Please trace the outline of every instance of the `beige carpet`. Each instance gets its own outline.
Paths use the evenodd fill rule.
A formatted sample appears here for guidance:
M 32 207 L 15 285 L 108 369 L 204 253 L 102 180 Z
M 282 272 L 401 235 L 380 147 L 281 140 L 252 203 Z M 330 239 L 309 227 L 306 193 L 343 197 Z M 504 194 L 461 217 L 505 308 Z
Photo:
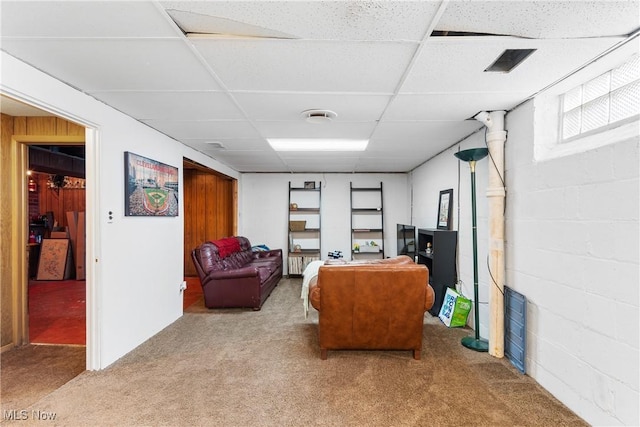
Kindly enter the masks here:
M 0 376 L 0 409 L 4 418 L 4 411 L 21 410 L 30 406 L 84 371 L 86 365 L 85 346 L 53 345 L 28 345 L 4 352 L 0 356 L 1 361 Z
M 426 313 L 422 359 L 416 362 L 409 351 L 330 351 L 327 361 L 320 360 L 317 339 L 317 311 L 305 320 L 299 295 L 301 279 L 283 279 L 260 311 L 242 310 L 207 310 L 199 302 L 176 322 L 107 369 L 97 372 L 85 372 L 26 409 L 57 414 L 55 421 L 47 421 L 47 425 L 82 426 L 442 426 L 469 425 L 504 426 L 581 426 L 586 424 L 528 377 L 522 375 L 506 361 L 465 349 L 459 342 L 470 331 L 447 328 Z M 42 421 L 30 419 L 19 425 L 42 425 Z

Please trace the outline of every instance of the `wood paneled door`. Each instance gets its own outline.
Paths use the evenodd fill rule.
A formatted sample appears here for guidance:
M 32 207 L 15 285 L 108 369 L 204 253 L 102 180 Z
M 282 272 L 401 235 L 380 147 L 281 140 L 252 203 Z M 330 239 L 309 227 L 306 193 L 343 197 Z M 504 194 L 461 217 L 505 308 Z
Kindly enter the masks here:
M 204 241 L 213 240 L 234 235 L 236 229 L 237 183 L 235 179 L 219 174 L 212 170 L 185 159 L 183 163 L 184 187 L 184 256 L 185 276 L 197 276 L 190 252 Z

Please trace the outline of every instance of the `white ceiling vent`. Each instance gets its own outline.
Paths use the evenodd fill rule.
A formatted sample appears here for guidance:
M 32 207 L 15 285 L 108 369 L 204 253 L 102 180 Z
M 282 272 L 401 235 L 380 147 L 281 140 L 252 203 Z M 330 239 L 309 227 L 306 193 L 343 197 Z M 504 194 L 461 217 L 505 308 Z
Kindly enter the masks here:
M 205 141 L 205 144 L 207 144 L 207 149 L 218 150 L 225 150 L 226 148 L 221 142 L 217 141 Z
M 320 124 L 327 123 L 334 119 L 337 115 L 336 113 L 330 110 L 310 109 L 311 110 L 306 110 L 301 113 L 302 117 L 309 123 Z

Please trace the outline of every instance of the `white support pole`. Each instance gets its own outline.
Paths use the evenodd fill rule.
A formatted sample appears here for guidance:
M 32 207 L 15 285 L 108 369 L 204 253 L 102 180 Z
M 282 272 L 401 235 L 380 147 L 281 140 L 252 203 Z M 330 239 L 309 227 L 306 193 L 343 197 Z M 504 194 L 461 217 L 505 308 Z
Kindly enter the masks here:
M 489 352 L 492 356 L 500 358 L 504 357 L 504 292 L 505 272 L 504 251 L 505 220 L 504 215 L 505 199 L 506 193 L 504 179 L 504 151 L 507 133 L 504 129 L 504 121 L 505 111 L 494 111 L 489 113 L 489 117 L 486 123 L 487 129 L 486 140 L 490 157 L 488 167 L 488 185 L 486 193 L 489 203 L 489 270 L 490 274 L 489 313 Z

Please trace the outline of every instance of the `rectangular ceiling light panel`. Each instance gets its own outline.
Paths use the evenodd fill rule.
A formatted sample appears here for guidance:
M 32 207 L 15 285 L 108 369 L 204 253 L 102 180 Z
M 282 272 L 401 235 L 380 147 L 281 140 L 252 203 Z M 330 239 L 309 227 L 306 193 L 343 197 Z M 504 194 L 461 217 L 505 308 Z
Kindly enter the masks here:
M 299 138 L 293 139 L 275 139 L 271 138 L 267 140 L 271 146 L 276 151 L 364 151 L 368 144 L 368 140 L 342 139 Z

